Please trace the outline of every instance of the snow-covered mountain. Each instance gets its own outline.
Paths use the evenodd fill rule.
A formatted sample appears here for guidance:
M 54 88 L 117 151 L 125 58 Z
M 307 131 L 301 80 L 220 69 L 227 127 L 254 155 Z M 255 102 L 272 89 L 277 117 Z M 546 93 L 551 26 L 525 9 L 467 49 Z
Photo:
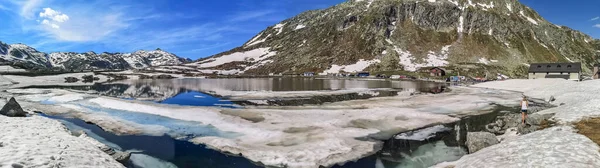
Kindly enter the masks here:
M 49 68 L 50 66 L 49 62 L 47 58 L 47 54 L 39 51 L 33 48 L 23 44 L 14 44 L 8 45 L 4 43 L 0 42 L 0 63 L 9 63 L 29 69 L 38 68 Z
M 5 64 L 9 64 L 21 67 L 27 69 L 58 69 L 79 71 L 80 70 L 105 69 L 129 69 L 134 68 L 138 69 L 152 66 L 177 65 L 191 61 L 188 59 L 182 58 L 168 52 L 159 49 L 152 51 L 147 51 L 141 50 L 131 53 L 103 53 L 87 52 L 83 53 L 67 52 L 56 52 L 47 54 L 39 51 L 33 48 L 23 44 L 14 44 L 8 45 L 4 43 L 0 42 L 0 63 Z
M 542 62 L 582 62 L 585 71 L 589 72 L 592 65 L 598 62 L 600 41 L 580 32 L 564 26 L 556 25 L 546 20 L 535 11 L 516 0 L 349 0 L 326 9 L 308 11 L 267 28 L 241 46 L 233 49 L 189 64 L 203 70 L 225 71 L 249 74 L 324 72 L 332 73 L 366 71 L 382 72 L 399 70 L 412 71 L 434 66 L 440 66 L 457 71 L 465 71 L 478 76 L 484 76 L 483 72 L 490 74 L 497 72 L 512 76 L 525 75 L 529 63 Z

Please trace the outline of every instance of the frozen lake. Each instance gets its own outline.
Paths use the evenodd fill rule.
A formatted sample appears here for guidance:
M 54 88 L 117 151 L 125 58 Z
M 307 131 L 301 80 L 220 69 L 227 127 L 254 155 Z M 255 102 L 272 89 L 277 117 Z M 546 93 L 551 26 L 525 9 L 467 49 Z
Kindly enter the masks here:
M 62 113 L 84 120 L 49 116 L 75 128 L 84 129 L 100 141 L 115 145 L 124 150 L 142 151 L 135 154 L 129 167 L 165 167 L 147 165 L 158 161 L 169 167 L 204 167 L 209 163 L 214 167 L 260 167 L 260 163 L 249 161 L 269 159 L 251 151 L 276 151 L 286 154 L 288 150 L 298 147 L 342 142 L 341 147 L 334 147 L 330 150 L 346 150 L 345 145 L 355 145 L 365 149 L 374 144 L 367 132 L 379 132 L 370 125 L 361 126 L 365 113 L 374 114 L 382 121 L 391 118 L 390 123 L 376 129 L 393 131 L 397 120 L 413 118 L 415 123 L 406 122 L 413 129 L 428 125 L 429 122 L 445 123 L 454 120 L 450 117 L 434 114 L 415 114 L 410 112 L 418 109 L 401 108 L 408 111 L 383 110 L 361 110 L 351 107 L 339 109 L 336 104 L 326 105 L 296 106 L 288 108 L 309 108 L 289 111 L 275 107 L 266 107 L 271 103 L 261 104 L 265 110 L 258 110 L 253 107 L 247 108 L 242 102 L 255 102 L 276 100 L 289 102 L 301 101 L 313 104 L 310 100 L 343 104 L 349 100 L 354 100 L 380 97 L 382 102 L 396 102 L 406 96 L 393 97 L 404 91 L 408 93 L 418 92 L 439 93 L 446 89 L 445 84 L 410 81 L 395 81 L 375 79 L 327 79 L 305 78 L 255 78 L 251 79 L 183 79 L 161 80 L 130 80 L 84 86 L 37 86 L 31 90 L 13 90 L 12 93 L 23 93 L 22 98 L 55 108 L 58 114 Z M 368 153 L 355 162 L 351 161 L 341 166 L 333 166 L 342 168 L 427 167 L 442 161 L 454 160 L 464 154 L 464 149 L 452 138 L 436 138 L 424 140 L 406 140 L 394 141 L 391 147 L 386 141 L 383 153 L 364 151 L 358 153 Z M 219 143 L 206 142 L 204 137 L 221 139 L 215 142 L 230 142 L 234 140 L 242 147 L 247 147 L 243 152 L 246 158 L 227 155 L 199 144 L 219 145 Z M 290 124 L 315 125 L 320 123 L 332 123 L 332 125 L 321 125 L 313 127 L 290 127 Z M 445 126 L 440 135 L 453 134 L 452 126 Z M 341 121 L 334 119 L 348 114 L 350 118 Z M 168 154 L 154 148 L 167 148 Z M 332 108 L 332 111 L 320 111 L 321 108 Z M 293 121 L 286 121 L 291 117 L 301 117 Z M 247 137 L 257 143 L 244 142 Z M 326 131 L 337 132 L 341 135 L 328 134 Z M 377 105 L 365 99 L 365 104 Z M 327 139 L 314 138 L 316 134 Z M 311 129 L 323 132 L 311 133 Z M 100 122 L 98 126 L 90 124 Z M 252 117 L 258 113 L 257 119 Z M 279 126 L 280 122 L 287 123 Z
M 377 79 L 340 79 L 318 78 L 242 78 L 220 79 L 194 79 L 145 80 L 130 80 L 84 86 L 36 86 L 32 88 L 57 88 L 78 90 L 100 95 L 135 100 L 153 101 L 159 103 L 189 106 L 208 106 L 231 107 L 236 104 L 251 104 L 245 100 L 286 100 L 286 102 L 278 104 L 294 104 L 294 102 L 302 102 L 295 105 L 315 103 L 330 102 L 377 97 L 394 96 L 398 91 L 409 90 L 432 93 L 444 92 L 445 84 L 417 81 L 396 81 Z M 375 90 L 377 95 L 367 96 L 358 96 L 349 94 Z M 337 97 L 321 97 L 321 99 L 307 102 L 304 100 L 317 96 L 329 96 L 338 95 Z M 232 103 L 232 99 L 237 100 Z

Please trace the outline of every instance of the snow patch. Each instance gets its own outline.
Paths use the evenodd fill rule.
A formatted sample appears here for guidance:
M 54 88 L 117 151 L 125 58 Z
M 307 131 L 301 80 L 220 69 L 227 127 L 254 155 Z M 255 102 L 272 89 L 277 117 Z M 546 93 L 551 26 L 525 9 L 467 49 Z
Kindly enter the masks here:
M 274 29 L 278 30 L 277 31 L 276 35 L 278 35 L 282 33 L 283 32 L 283 28 L 285 25 L 285 23 L 283 24 L 280 23 L 276 25 L 275 24 Z
M 332 65 L 332 67 L 327 70 L 324 71 L 324 73 L 331 73 L 350 72 L 358 72 L 362 71 L 366 68 L 372 64 L 381 62 L 379 59 L 369 60 L 360 59 L 359 61 L 354 64 L 346 65 Z
M 520 12 L 519 12 L 521 16 L 525 17 L 528 21 L 535 25 L 538 25 L 538 22 L 534 19 L 530 17 L 525 15 L 524 13 L 525 12 L 521 10 Z
M 400 48 L 396 46 L 394 46 L 394 50 L 399 54 L 400 60 L 400 64 L 404 65 L 404 70 L 409 71 L 416 71 L 420 68 L 422 67 L 443 66 L 447 65 L 449 62 L 445 60 L 449 57 L 448 56 L 449 52 L 448 52 L 451 45 L 443 46 L 439 53 L 434 53 L 436 52 L 431 51 L 428 53 L 424 63 L 418 64 L 420 63 L 415 63 L 414 58 L 410 52 L 409 51 L 405 51 Z
M 480 58 L 479 60 L 479 64 L 480 63 L 487 65 L 491 62 L 487 59 L 485 58 Z
M 488 35 L 492 36 L 493 34 L 493 29 L 491 27 L 488 32 Z
M 494 2 L 493 1 L 489 3 L 491 4 L 477 3 L 477 5 L 481 7 L 485 10 L 494 8 Z
M 277 54 L 276 53 L 275 51 L 270 51 L 270 48 L 266 47 L 268 48 L 258 48 L 253 50 L 233 53 L 228 55 L 224 55 L 219 57 L 207 59 L 197 63 L 194 63 L 200 68 L 204 68 L 213 67 L 221 65 L 232 62 L 240 61 L 253 62 L 258 62 L 266 59 Z
M 513 12 L 512 5 L 513 4 L 507 3 L 506 4 L 507 9 L 511 12 Z
M 271 37 L 272 34 L 269 34 L 268 36 L 263 39 L 254 41 L 251 43 L 250 43 L 247 45 L 245 46 L 247 47 L 262 43 L 268 39 L 270 37 Z
M 300 24 L 296 26 L 295 29 L 295 30 L 299 30 L 305 28 L 306 26 L 302 24 Z
M 459 6 L 458 0 L 448 0 L 449 2 L 457 6 Z
M 459 25 L 457 29 L 458 32 L 461 33 L 463 32 L 464 28 L 463 29 L 464 25 L 464 17 L 461 15 L 459 18 Z

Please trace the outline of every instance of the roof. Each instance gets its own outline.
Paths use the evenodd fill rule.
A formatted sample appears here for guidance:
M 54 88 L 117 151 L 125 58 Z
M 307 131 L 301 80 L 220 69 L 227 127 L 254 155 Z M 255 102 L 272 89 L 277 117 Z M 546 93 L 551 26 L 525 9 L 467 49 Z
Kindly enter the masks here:
M 576 73 L 581 72 L 581 63 L 534 63 L 530 64 L 529 72 L 544 72 L 542 73 L 551 72 L 571 72 Z
M 446 69 L 438 67 L 433 67 L 428 70 L 438 69 L 444 71 L 446 71 Z

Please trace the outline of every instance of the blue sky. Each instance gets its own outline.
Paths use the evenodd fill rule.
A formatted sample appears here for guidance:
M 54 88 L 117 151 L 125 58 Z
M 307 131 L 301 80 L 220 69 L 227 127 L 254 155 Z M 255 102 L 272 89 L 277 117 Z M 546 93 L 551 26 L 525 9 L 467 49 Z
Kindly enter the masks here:
M 340 3 L 346 0 L 67 0 L 0 0 L 0 41 L 7 43 L 24 43 L 46 52 L 63 51 L 84 52 L 88 51 L 105 52 L 131 52 L 141 49 L 150 50 L 158 48 L 174 53 L 180 56 L 195 59 L 226 51 L 242 44 L 267 27 L 307 10 L 325 8 Z M 600 18 L 593 20 L 600 15 L 595 8 L 600 7 L 600 1 L 594 0 L 579 0 L 567 3 L 563 0 L 522 0 L 522 2 L 536 10 L 546 19 L 556 24 L 568 26 L 598 38 L 600 37 Z

